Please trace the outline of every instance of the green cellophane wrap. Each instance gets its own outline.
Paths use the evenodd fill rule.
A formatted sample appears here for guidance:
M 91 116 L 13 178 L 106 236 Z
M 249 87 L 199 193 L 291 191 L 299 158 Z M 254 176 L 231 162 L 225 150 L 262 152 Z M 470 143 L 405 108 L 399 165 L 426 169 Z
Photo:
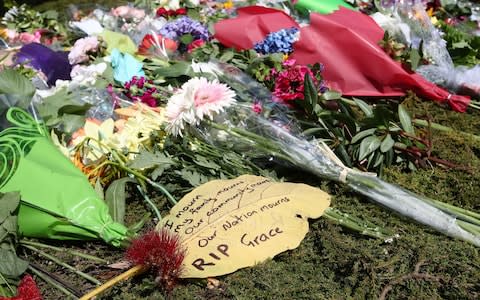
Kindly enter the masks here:
M 348 8 L 353 10 L 354 8 L 349 4 L 342 0 L 298 0 L 295 4 L 295 8 L 301 11 L 308 11 L 315 12 L 323 14 L 328 14 L 342 7 Z
M 48 138 L 48 132 L 26 112 L 17 108 L 10 108 L 7 114 L 7 120 L 14 126 L 6 129 L 0 133 L 0 192 L 19 191 L 22 199 L 19 211 L 18 226 L 22 236 L 66 240 L 76 240 L 101 239 L 115 246 L 120 246 L 122 241 L 127 237 L 127 229 L 121 224 L 114 222 L 109 214 L 107 205 L 98 196 L 82 172 L 74 166 L 68 158 L 64 156 Z

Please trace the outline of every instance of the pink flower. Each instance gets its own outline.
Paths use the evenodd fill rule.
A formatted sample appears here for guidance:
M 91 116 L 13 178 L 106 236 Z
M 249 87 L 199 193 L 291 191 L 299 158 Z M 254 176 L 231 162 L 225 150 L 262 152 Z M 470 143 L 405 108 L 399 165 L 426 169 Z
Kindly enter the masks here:
M 38 31 L 37 31 L 33 34 L 27 32 L 23 32 L 19 34 L 18 39 L 21 43 L 25 44 L 34 43 L 32 42 L 39 43 L 40 43 L 41 35 L 42 34 Z
M 68 56 L 70 64 L 72 65 L 88 61 L 89 57 L 88 57 L 87 53 L 96 51 L 99 45 L 99 43 L 96 37 L 91 36 L 77 40 L 71 50 Z
M 205 41 L 201 39 L 196 39 L 187 46 L 187 50 L 189 54 L 190 53 L 195 49 L 205 44 Z
M 282 102 L 287 103 L 288 101 L 299 100 L 304 100 L 304 78 L 307 73 L 313 81 L 315 85 L 319 85 L 312 71 L 309 67 L 302 65 L 295 65 L 295 60 L 286 60 L 283 64 L 285 70 L 279 71 L 273 70 L 271 74 L 272 78 L 275 82 L 273 95 L 280 99 Z
M 228 107 L 235 103 L 235 92 L 226 85 L 222 84 L 215 80 L 209 81 L 203 77 L 195 77 L 183 84 L 181 88 L 170 98 L 166 108 L 166 115 L 168 123 L 167 130 L 174 135 L 180 135 L 186 123 L 193 125 L 197 124 L 207 116 L 212 119 L 214 114 L 218 114 Z
M 260 102 L 256 101 L 257 102 L 254 102 L 252 106 L 252 110 L 257 114 L 260 114 L 263 110 L 263 108 Z
M 138 9 L 128 6 L 120 6 L 111 10 L 112 15 L 117 17 L 128 18 L 132 18 L 141 19 L 145 17 L 145 11 L 140 9 Z

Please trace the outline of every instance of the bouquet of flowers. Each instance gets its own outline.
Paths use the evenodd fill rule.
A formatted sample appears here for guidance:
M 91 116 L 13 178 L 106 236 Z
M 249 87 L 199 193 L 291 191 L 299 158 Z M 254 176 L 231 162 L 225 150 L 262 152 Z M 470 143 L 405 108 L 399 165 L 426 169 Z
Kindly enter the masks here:
M 480 247 L 480 219 L 478 214 L 451 207 L 439 202 L 416 195 L 397 186 L 386 182 L 374 176 L 345 167 L 330 149 L 323 143 L 316 141 L 309 141 L 294 133 L 295 120 L 291 120 L 287 123 L 281 121 L 282 115 L 280 108 L 269 111 L 269 118 L 265 118 L 252 109 L 251 99 L 245 98 L 240 102 L 235 99 L 237 93 L 226 85 L 215 80 L 211 81 L 203 77 L 194 77 L 185 83 L 170 99 L 166 107 L 167 131 L 174 135 L 190 134 L 212 143 L 222 145 L 241 153 L 248 159 L 260 156 L 270 156 L 289 163 L 301 169 L 312 173 L 320 177 L 344 183 L 357 192 L 386 207 L 450 236 L 468 241 Z M 235 80 L 233 75 L 228 73 L 229 80 Z M 237 95 L 248 95 L 244 90 Z

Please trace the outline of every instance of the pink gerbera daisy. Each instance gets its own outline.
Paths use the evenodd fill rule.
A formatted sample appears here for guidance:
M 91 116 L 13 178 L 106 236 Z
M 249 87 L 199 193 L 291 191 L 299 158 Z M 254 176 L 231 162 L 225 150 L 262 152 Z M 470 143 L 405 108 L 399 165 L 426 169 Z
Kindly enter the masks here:
M 197 124 L 207 116 L 212 119 L 214 115 L 220 113 L 226 108 L 235 103 L 235 92 L 226 85 L 215 80 L 209 82 L 206 78 L 200 77 L 195 77 L 186 82 L 182 86 L 170 99 L 166 108 L 166 115 L 168 123 L 167 130 L 174 135 L 181 135 L 183 129 L 186 123 L 193 125 Z

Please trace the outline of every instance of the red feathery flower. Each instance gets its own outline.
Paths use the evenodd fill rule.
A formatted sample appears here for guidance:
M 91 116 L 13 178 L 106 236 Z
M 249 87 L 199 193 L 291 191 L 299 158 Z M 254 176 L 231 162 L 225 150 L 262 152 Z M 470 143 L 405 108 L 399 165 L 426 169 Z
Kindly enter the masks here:
M 0 297 L 0 300 L 42 300 L 42 297 L 40 292 L 33 278 L 29 275 L 25 275 L 20 282 L 20 283 L 17 290 L 17 296 L 11 297 L 12 298 L 4 297 Z
M 171 291 L 175 285 L 177 280 L 183 269 L 182 264 L 186 254 L 186 251 L 181 244 L 179 236 L 164 228 L 159 231 L 151 231 L 134 240 L 126 252 L 126 258 L 134 264 L 146 266 L 154 270 L 157 274 L 156 281 L 162 285 L 166 291 Z

